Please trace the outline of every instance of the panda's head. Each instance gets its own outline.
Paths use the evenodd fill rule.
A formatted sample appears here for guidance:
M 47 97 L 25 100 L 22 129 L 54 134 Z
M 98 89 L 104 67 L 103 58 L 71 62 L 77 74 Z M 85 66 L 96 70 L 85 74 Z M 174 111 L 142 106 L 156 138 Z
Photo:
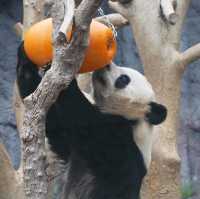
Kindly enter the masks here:
M 143 75 L 135 70 L 128 68 L 117 66 L 113 63 L 103 68 L 105 69 L 98 70 L 93 73 L 94 98 L 97 106 L 104 112 L 123 116 L 129 119 L 139 119 L 144 118 L 151 124 L 156 125 L 161 123 L 165 120 L 167 113 L 166 108 L 162 105 L 155 102 L 155 95 L 151 85 Z

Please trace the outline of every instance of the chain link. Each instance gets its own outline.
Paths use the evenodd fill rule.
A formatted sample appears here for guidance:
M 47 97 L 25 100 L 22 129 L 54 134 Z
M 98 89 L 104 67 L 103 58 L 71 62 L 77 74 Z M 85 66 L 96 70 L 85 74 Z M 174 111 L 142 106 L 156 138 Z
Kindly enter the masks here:
M 110 21 L 107 15 L 106 16 L 102 8 L 99 8 L 98 11 L 100 15 L 100 16 L 105 17 L 107 25 L 111 28 L 115 39 L 117 38 L 117 32 L 114 26 Z

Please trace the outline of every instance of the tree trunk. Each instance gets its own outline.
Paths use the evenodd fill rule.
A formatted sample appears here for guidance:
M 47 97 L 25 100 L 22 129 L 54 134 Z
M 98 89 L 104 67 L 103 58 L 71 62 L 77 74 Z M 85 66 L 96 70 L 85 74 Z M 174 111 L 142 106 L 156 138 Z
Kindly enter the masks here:
M 176 133 L 178 129 L 178 124 L 179 122 L 178 117 L 180 102 L 180 84 L 182 71 L 177 68 L 176 60 L 168 54 L 165 59 L 160 59 L 157 63 L 153 62 L 155 67 L 149 71 L 145 67 L 145 73 L 147 77 L 152 84 L 156 92 L 157 100 L 162 103 L 166 105 L 168 109 L 168 116 L 166 121 L 161 127 L 156 127 L 154 132 L 156 136 L 153 153 L 152 162 L 151 168 L 145 184 L 143 193 L 144 198 L 161 199 L 176 199 L 180 198 L 180 160 L 179 156 L 177 152 Z
M 162 126 L 155 128 L 155 133 L 156 137 L 154 147 L 152 161 L 152 165 L 143 190 L 143 198 L 158 199 L 176 199 L 180 198 L 180 159 L 177 150 L 176 132 L 177 132 L 179 123 L 178 116 L 180 104 L 180 84 L 183 71 L 183 67 L 179 62 L 179 55 L 175 49 L 179 49 L 181 28 L 182 22 L 188 5 L 183 1 L 178 1 L 178 8 L 179 22 L 174 26 L 165 23 L 162 19 L 158 17 L 158 9 L 160 5 L 159 0 L 156 0 L 152 2 L 143 1 L 139 1 L 135 1 L 136 7 L 133 19 L 131 21 L 131 25 L 134 31 L 134 35 L 142 62 L 144 65 L 144 70 L 145 74 L 155 90 L 158 101 L 166 105 L 168 109 L 168 116 L 166 121 Z M 148 22 L 143 21 L 142 17 L 148 18 Z

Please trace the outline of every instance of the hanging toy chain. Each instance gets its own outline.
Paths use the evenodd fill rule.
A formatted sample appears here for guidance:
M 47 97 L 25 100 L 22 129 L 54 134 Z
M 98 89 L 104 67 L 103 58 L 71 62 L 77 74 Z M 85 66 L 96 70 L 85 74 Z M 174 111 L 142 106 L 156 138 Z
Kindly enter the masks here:
M 117 38 L 117 32 L 114 26 L 110 21 L 107 15 L 106 16 L 102 8 L 99 8 L 98 11 L 100 15 L 100 16 L 105 17 L 106 21 L 106 22 L 109 28 L 110 27 L 111 28 L 115 39 Z

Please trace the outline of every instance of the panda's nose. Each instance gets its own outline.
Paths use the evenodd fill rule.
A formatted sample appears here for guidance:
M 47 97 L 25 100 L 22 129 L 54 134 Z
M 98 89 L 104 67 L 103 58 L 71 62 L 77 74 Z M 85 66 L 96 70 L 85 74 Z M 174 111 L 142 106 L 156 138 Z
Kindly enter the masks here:
M 106 70 L 110 71 L 111 67 L 110 64 L 108 64 L 105 66 Z
M 92 76 L 93 82 L 97 82 L 96 81 L 103 85 L 106 85 L 106 81 L 104 77 L 104 71 L 106 70 L 98 70 L 94 71 Z

